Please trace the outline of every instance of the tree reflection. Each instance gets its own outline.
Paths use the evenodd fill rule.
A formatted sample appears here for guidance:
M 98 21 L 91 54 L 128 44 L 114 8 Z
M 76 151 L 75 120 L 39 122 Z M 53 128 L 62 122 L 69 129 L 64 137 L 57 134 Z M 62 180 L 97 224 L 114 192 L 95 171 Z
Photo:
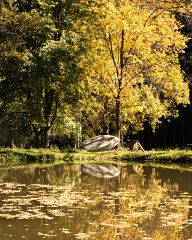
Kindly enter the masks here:
M 33 179 L 33 183 L 37 184 L 41 184 L 50 185 L 51 183 L 50 171 L 48 167 L 44 168 L 37 168 L 39 167 L 35 168 L 34 173 Z
M 58 166 L 29 169 L 26 171 L 18 171 L 18 177 L 16 177 L 16 172 L 9 176 L 11 180 L 21 180 L 29 173 L 31 183 L 35 183 L 24 188 L 17 184 L 1 184 L 1 203 L 0 218 L 6 218 L 7 225 L 11 221 L 20 238 L 24 230 L 19 223 L 19 219 L 22 219 L 26 224 L 30 224 L 29 234 L 33 235 L 33 239 L 37 239 L 38 231 L 35 238 L 33 229 L 36 227 L 40 233 L 46 233 L 51 232 L 59 239 L 101 239 L 105 240 L 132 239 L 145 239 L 145 238 L 157 240 L 172 239 L 188 239 L 192 231 L 191 224 L 191 206 L 192 196 L 187 192 L 185 192 L 184 185 L 180 185 L 184 180 L 184 176 L 182 172 L 177 172 L 179 175 L 176 182 L 173 181 L 171 171 L 164 170 L 164 174 L 167 178 L 163 177 L 161 169 L 138 165 L 130 166 L 109 166 L 108 171 L 118 167 L 119 172 L 118 176 L 111 178 L 98 177 L 84 172 L 79 175 L 77 166 L 71 165 L 58 165 Z M 0 228 L 6 231 L 5 221 L 0 221 Z M 3 174 L 1 180 L 9 179 L 8 175 Z M 45 228 L 44 222 L 48 223 Z M 176 174 L 173 169 L 173 176 Z
M 137 165 L 135 164 L 132 166 L 134 171 L 136 172 L 134 173 L 138 173 L 142 170 L 143 166 L 141 165 Z

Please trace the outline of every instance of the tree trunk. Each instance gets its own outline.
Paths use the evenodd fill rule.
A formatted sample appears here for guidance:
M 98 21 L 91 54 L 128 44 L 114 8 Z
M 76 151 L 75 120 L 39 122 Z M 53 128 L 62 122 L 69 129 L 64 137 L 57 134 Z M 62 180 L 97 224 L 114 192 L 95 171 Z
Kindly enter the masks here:
M 39 147 L 43 148 L 47 148 L 49 147 L 50 139 L 51 128 L 46 126 L 41 126 L 40 137 L 40 142 Z
M 43 134 L 44 132 L 43 136 L 44 134 L 43 138 L 44 136 L 44 146 L 42 147 L 47 148 L 49 147 L 50 139 L 51 128 L 49 127 L 44 127 L 43 131 L 44 129 Z
M 102 128 L 102 134 L 104 135 L 108 135 L 109 133 L 109 126 L 107 125 L 103 125 Z
M 120 139 L 120 143 L 118 147 L 119 149 L 119 147 L 123 147 L 124 146 L 123 135 L 122 129 L 121 118 L 121 110 L 120 99 L 118 98 L 116 98 L 116 131 L 115 135 Z
M 121 128 L 120 113 L 120 100 L 118 96 L 116 99 L 116 133 L 115 133 L 117 137 L 119 137 L 121 140 Z
M 41 131 L 40 127 L 39 127 L 32 125 L 34 134 L 35 134 L 35 143 L 34 144 L 36 148 L 39 148 L 41 145 Z
M 50 139 L 51 128 L 46 126 L 37 126 L 39 127 L 33 126 L 33 130 L 35 135 L 35 147 L 37 148 L 41 147 L 42 148 L 47 148 L 49 147 Z

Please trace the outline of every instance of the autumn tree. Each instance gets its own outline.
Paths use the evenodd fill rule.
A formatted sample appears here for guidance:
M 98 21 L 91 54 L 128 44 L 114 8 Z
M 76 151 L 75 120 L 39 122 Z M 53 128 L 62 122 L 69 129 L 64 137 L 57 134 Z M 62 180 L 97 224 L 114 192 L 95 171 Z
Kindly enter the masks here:
M 89 56 L 89 61 L 92 62 L 88 76 L 88 81 L 91 89 L 98 89 L 98 92 L 102 91 L 108 98 L 108 103 L 113 106 L 115 121 L 116 135 L 121 137 L 126 130 L 131 126 L 133 130 L 137 130 L 141 129 L 144 122 L 148 120 L 154 129 L 161 117 L 167 118 L 173 115 L 177 114 L 176 107 L 179 104 L 187 104 L 189 95 L 188 85 L 184 80 L 184 76 L 179 64 L 178 57 L 185 47 L 187 39 L 180 33 L 180 25 L 172 11 L 175 5 L 167 5 L 162 1 L 158 7 L 149 4 L 145 1 L 105 1 L 105 6 L 102 10 L 104 17 L 100 19 L 99 23 L 94 24 L 94 32 L 95 36 L 92 40 L 92 51 Z
M 154 128 L 162 116 L 166 118 L 176 113 L 176 104 L 188 104 L 188 86 L 183 80 L 183 74 L 179 66 L 178 57 L 185 47 L 186 38 L 179 32 L 180 26 L 175 17 L 175 11 L 184 12 L 188 10 L 186 1 L 156 1 L 130 0 L 123 1 L 101 0 L 97 1 L 61 0 L 54 1 L 36 0 L 5 0 L 1 2 L 0 32 L 1 56 L 0 69 L 1 73 L 0 90 L 0 104 L 1 123 L 6 125 L 13 134 L 15 129 L 22 130 L 22 135 L 27 130 L 29 138 L 35 136 L 36 146 L 48 147 L 50 134 L 59 115 L 62 119 L 67 112 L 73 121 L 81 122 L 95 133 L 108 133 L 109 128 L 115 131 L 118 136 L 122 135 L 131 126 L 134 131 L 142 128 L 143 122 L 148 121 Z M 20 124 L 15 120 L 19 120 Z

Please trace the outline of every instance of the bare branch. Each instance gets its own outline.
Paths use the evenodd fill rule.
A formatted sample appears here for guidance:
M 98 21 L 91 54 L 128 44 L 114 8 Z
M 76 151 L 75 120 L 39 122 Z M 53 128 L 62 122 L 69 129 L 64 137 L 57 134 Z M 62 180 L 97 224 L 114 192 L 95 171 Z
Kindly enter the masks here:
M 119 72 L 117 64 L 115 58 L 113 49 L 113 45 L 111 35 L 109 32 L 109 40 L 108 38 L 109 42 L 109 47 L 110 45 L 109 50 L 110 54 L 112 58 L 113 63 L 116 69 L 117 78 L 119 76 Z

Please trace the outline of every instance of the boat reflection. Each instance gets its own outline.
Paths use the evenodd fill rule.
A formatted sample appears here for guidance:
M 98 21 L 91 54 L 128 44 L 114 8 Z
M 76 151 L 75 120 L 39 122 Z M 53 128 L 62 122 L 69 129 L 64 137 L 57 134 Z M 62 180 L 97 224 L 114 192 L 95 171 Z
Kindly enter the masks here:
M 111 178 L 119 176 L 120 172 L 118 168 L 115 165 L 111 164 L 93 164 L 89 163 L 91 164 L 81 164 L 80 167 L 80 171 L 91 175 L 100 178 Z

